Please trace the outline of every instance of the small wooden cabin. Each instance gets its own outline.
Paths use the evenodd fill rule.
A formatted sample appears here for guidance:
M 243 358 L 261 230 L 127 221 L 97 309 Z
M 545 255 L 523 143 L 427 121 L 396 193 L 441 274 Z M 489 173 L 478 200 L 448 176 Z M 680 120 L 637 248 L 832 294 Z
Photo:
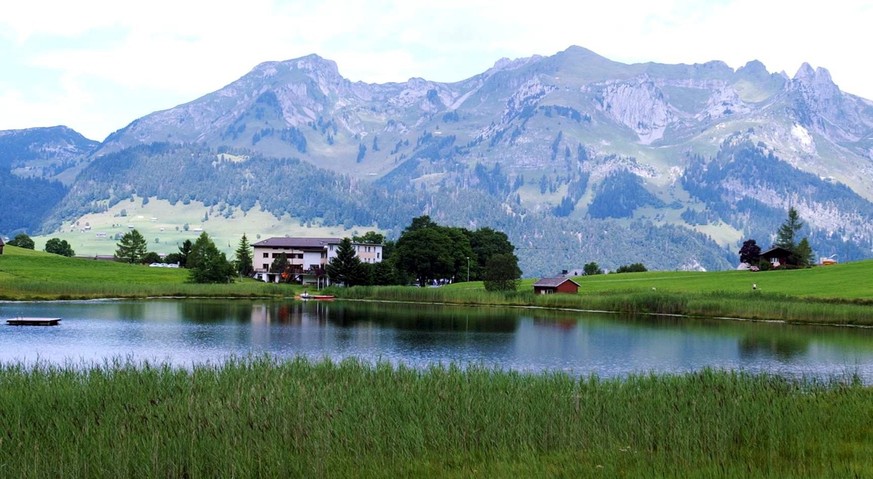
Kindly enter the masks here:
M 542 278 L 533 285 L 535 295 L 536 294 L 551 294 L 558 293 L 577 294 L 580 285 L 570 278 L 559 276 L 560 277 L 546 278 Z
M 771 263 L 774 269 L 784 265 L 789 264 L 789 260 L 792 255 L 791 251 L 781 247 L 775 246 L 761 253 L 761 257 Z
M 2 237 L 0 237 L 0 255 L 2 255 L 5 244 Z

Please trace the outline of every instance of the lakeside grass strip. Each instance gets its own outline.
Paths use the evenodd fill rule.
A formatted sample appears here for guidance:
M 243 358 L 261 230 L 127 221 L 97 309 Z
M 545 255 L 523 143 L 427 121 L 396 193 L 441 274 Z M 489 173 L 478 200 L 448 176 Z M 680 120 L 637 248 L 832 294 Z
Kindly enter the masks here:
M 583 286 L 578 295 L 561 294 L 540 296 L 532 294 L 532 279 L 522 281 L 518 292 L 496 293 L 485 291 L 482 282 L 459 283 L 440 288 L 380 287 L 332 288 L 329 292 L 343 298 L 478 305 L 528 306 L 616 312 L 626 314 L 674 314 L 705 317 L 721 317 L 837 325 L 873 326 L 873 261 L 860 261 L 841 265 L 801 270 L 750 273 L 745 271 L 701 272 L 657 272 L 599 275 L 577 278 Z M 0 300 L 36 300 L 169 297 L 276 298 L 288 298 L 304 290 L 302 286 L 264 283 L 248 279 L 222 285 L 196 284 L 188 283 L 188 270 L 157 268 L 60 256 L 8 246 L 0 257 Z M 759 286 L 755 291 L 751 289 L 752 282 Z
M 826 300 L 790 297 L 782 294 L 753 292 L 743 293 L 718 291 L 702 293 L 682 293 L 655 291 L 619 291 L 595 294 L 564 294 L 536 295 L 531 292 L 489 292 L 477 289 L 440 288 L 378 287 L 355 287 L 351 288 L 330 288 L 331 293 L 345 299 L 422 302 L 468 305 L 510 306 L 531 306 L 547 308 L 614 312 L 631 315 L 646 314 L 680 315 L 706 317 L 724 317 L 797 323 L 863 326 L 873 326 L 873 306 L 857 300 Z
M 869 477 L 873 474 L 873 391 L 851 376 L 831 381 L 790 380 L 773 376 L 708 370 L 684 375 L 637 375 L 622 379 L 579 378 L 560 373 L 532 375 L 473 367 L 464 369 L 449 365 L 420 370 L 386 364 L 367 365 L 351 359 L 341 362 L 259 358 L 230 360 L 219 366 L 196 366 L 189 370 L 154 364 L 111 361 L 100 366 L 0 365 L 0 475 L 7 477 L 469 477 L 553 476 L 666 477 Z

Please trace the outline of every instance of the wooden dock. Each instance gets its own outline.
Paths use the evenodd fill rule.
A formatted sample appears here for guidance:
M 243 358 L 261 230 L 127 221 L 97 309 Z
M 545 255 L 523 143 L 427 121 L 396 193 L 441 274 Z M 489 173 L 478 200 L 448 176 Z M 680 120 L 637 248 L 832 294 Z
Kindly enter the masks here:
M 58 325 L 62 318 L 31 317 L 18 317 L 16 318 L 11 318 L 6 321 L 8 325 L 23 326 L 54 326 Z

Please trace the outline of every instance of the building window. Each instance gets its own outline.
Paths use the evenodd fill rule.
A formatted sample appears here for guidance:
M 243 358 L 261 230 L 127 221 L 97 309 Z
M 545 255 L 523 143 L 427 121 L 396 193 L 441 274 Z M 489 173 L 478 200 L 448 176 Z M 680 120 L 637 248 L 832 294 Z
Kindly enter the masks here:
M 267 252 L 263 253 L 263 258 L 269 258 L 269 254 L 270 253 Z

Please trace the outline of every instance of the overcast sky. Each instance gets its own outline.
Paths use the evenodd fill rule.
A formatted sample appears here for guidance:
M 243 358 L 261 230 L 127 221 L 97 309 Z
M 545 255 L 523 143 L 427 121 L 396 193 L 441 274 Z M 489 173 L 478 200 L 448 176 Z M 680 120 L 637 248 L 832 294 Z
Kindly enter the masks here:
M 803 62 L 828 69 L 841 90 L 873 100 L 873 64 L 867 51 L 873 39 L 873 2 L 866 0 L 738 0 L 568 1 L 540 0 L 527 2 L 464 0 L 423 1 L 411 0 L 245 0 L 152 0 L 139 2 L 112 0 L 32 0 L 7 2 L 0 13 L 0 130 L 64 124 L 97 141 L 141 116 L 196 99 L 239 78 L 260 62 L 290 59 L 313 53 L 336 62 L 342 75 L 354 81 L 378 83 L 418 77 L 445 82 L 459 81 L 484 71 L 500 59 L 554 54 L 572 45 L 583 46 L 615 61 L 626 62 L 700 63 L 720 59 L 735 69 L 756 58 L 771 71 L 784 71 L 792 76 Z

